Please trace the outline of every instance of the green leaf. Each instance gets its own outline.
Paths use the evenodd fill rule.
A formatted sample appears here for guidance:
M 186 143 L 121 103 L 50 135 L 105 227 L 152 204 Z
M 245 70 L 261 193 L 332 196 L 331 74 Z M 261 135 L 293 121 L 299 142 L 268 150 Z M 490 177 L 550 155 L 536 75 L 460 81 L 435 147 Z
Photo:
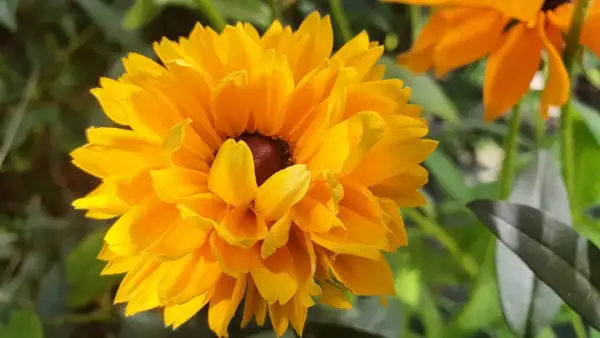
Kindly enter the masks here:
M 227 18 L 242 21 L 248 21 L 263 27 L 269 26 L 273 18 L 269 6 L 259 0 L 220 0 L 214 2 L 216 8 Z
M 1 25 L 14 32 L 17 28 L 16 13 L 20 0 L 2 0 L 0 3 L 0 25 Z
M 586 124 L 589 130 L 594 137 L 598 145 L 600 145 L 600 112 L 599 112 L 585 104 L 576 100 L 574 102 L 574 107 L 581 117 Z
M 482 265 L 479 269 L 479 273 L 473 282 L 469 299 L 458 314 L 455 317 L 450 325 L 448 337 L 466 337 L 480 329 L 490 325 L 495 322 L 501 319 L 501 314 L 494 268 L 494 242 L 492 236 L 487 235 L 487 238 L 481 238 L 480 240 L 485 248 Z
M 391 57 L 381 57 L 381 63 L 387 66 L 386 78 L 398 78 L 404 80 L 404 85 L 411 88 L 411 101 L 421 106 L 427 111 L 451 123 L 458 123 L 458 114 L 457 109 L 452 102 L 446 95 L 443 90 L 436 81 L 427 74 L 421 75 L 416 75 L 409 70 L 397 64 Z
M 76 307 L 84 305 L 88 303 L 96 297 L 110 290 L 118 280 L 118 276 L 101 276 L 100 274 L 105 264 L 96 258 L 103 245 L 103 239 L 105 231 L 101 229 L 94 232 L 84 237 L 68 256 L 66 264 L 66 269 L 67 281 L 70 287 L 70 292 L 68 298 L 68 302 L 70 306 Z
M 157 16 L 160 13 L 161 7 L 156 4 L 153 0 L 136 0 L 134 4 L 126 13 L 123 19 L 123 27 L 130 29 L 136 29 L 144 26 Z
M 557 293 L 571 308 L 585 319 L 587 323 L 595 328 L 600 328 L 600 267 L 597 263 L 600 259 L 600 250 L 569 226 L 541 211 L 531 207 L 508 202 L 487 200 L 479 200 L 469 203 L 468 207 L 486 227 L 523 260 L 535 274 Z
M 237 21 L 248 21 L 264 28 L 265 27 L 269 26 L 273 19 L 272 14 L 268 6 L 263 2 L 259 0 L 220 0 L 212 2 L 216 8 L 224 17 Z M 155 3 L 160 6 L 169 5 L 177 5 L 187 7 L 198 10 L 199 8 L 195 0 L 154 0 Z
M 425 162 L 426 166 L 439 183 L 450 196 L 460 201 L 465 202 L 471 199 L 469 186 L 468 188 L 465 183 L 465 178 L 463 174 L 451 160 L 438 148 L 434 153 L 433 152 Z
M 548 286 L 538 279 L 525 263 L 513 252 L 498 240 L 496 247 L 496 266 L 500 296 L 503 313 L 510 328 L 519 336 L 525 336 L 534 337 L 546 327 L 548 326 L 562 305 L 562 301 Z M 509 201 L 539 209 L 556 218 L 565 224 L 571 224 L 571 219 L 567 192 L 558 168 L 550 153 L 543 151 L 539 151 L 530 164 L 518 178 L 515 183 Z
M 12 313 L 8 324 L 4 326 L 0 326 L 0 338 L 43 338 L 43 332 L 41 323 L 35 312 L 27 310 L 20 310 Z
M 103 32 L 109 40 L 119 44 L 127 50 L 147 54 L 149 49 L 143 42 L 137 31 L 127 30 L 122 27 L 123 16 L 118 10 L 99 0 L 74 0 L 86 13 L 92 20 Z

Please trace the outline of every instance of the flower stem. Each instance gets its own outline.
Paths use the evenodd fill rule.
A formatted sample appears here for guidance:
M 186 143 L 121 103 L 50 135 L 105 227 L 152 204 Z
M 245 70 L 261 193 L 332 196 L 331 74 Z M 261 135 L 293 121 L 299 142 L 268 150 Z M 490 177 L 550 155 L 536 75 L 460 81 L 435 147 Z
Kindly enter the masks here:
M 412 34 L 413 42 L 414 43 L 419 35 L 422 22 L 421 7 L 414 5 L 410 5 L 409 8 L 409 15 L 410 17 Z
M 509 197 L 513 182 L 515 173 L 514 163 L 517 153 L 517 145 L 521 116 L 520 104 L 518 103 L 513 109 L 510 119 L 509 126 L 509 131 L 506 136 L 504 146 L 505 156 L 502 165 L 500 180 L 500 199 L 506 199 Z
M 456 241 L 442 226 L 414 209 L 408 208 L 402 210 L 402 214 L 414 222 L 426 233 L 434 237 L 441 245 L 445 247 L 461 266 L 466 273 L 471 277 L 473 277 L 477 274 L 478 266 L 476 260 L 470 255 L 462 253 L 459 245 Z
M 349 22 L 341 4 L 341 0 L 331 0 L 331 8 L 332 16 L 339 30 L 344 41 L 345 42 L 349 41 L 353 35 Z
M 281 5 L 281 1 L 279 0 L 269 0 L 268 2 L 271 9 L 273 13 L 274 18 L 283 24 L 285 20 L 284 19 L 282 10 Z
M 574 194 L 574 142 L 573 138 L 572 103 L 572 94 L 568 101 L 561 109 L 561 144 L 562 168 L 563 176 L 569 197 L 570 201 L 572 214 L 576 213 L 577 207 L 573 202 L 575 201 Z M 563 57 L 563 61 L 571 81 L 573 77 L 573 74 L 580 45 L 579 41 L 583 23 L 585 19 L 587 7 L 589 0 L 577 0 L 575 3 L 571 27 L 566 39 L 566 45 Z
M 197 7 L 202 13 L 209 20 L 210 24 L 217 32 L 221 32 L 227 24 L 225 19 L 222 15 L 216 8 L 211 0 L 196 0 Z

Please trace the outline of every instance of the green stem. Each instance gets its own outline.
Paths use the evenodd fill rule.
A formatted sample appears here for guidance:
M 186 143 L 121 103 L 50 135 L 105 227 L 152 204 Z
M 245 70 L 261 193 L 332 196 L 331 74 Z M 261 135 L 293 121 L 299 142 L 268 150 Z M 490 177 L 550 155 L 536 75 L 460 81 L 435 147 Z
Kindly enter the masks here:
M 408 209 L 402 209 L 402 214 L 413 221 L 426 233 L 432 236 L 442 244 L 457 261 L 469 276 L 472 277 L 477 274 L 478 266 L 476 261 L 472 256 L 462 253 L 459 245 L 456 241 L 443 227 L 414 209 L 406 208 Z
M 199 9 L 206 17 L 209 21 L 211 26 L 218 32 L 221 32 L 225 27 L 227 23 L 225 19 L 221 14 L 216 8 L 211 0 L 196 0 L 196 4 Z
M 578 207 L 574 202 L 575 198 L 574 184 L 575 180 L 574 165 L 574 142 L 573 138 L 572 101 L 570 97 L 567 102 L 561 109 L 561 144 L 562 168 L 563 176 L 569 197 L 570 201 L 572 214 L 576 214 Z M 580 46 L 579 40 L 583 23 L 585 19 L 587 7 L 589 0 L 576 0 L 571 27 L 566 39 L 566 45 L 563 57 L 563 61 L 572 84 L 572 79 L 578 53 Z
M 500 199 L 506 199 L 509 197 L 513 182 L 515 173 L 514 163 L 517 155 L 517 146 L 521 116 L 520 104 L 517 104 L 513 109 L 510 119 L 509 126 L 509 131 L 506 136 L 504 145 L 505 155 L 502 165 L 500 180 Z
M 341 0 L 331 0 L 331 10 L 333 19 L 340 31 L 342 37 L 345 42 L 349 41 L 353 35 L 349 22 L 341 4 Z
M 411 24 L 413 43 L 417 38 L 420 32 L 420 29 L 422 25 L 422 20 L 421 9 L 419 6 L 411 5 L 409 7 L 409 13 Z
M 278 20 L 279 22 L 283 24 L 285 20 L 284 19 L 282 10 L 281 5 L 281 1 L 279 0 L 269 0 L 268 2 L 270 7 L 273 13 L 274 18 Z

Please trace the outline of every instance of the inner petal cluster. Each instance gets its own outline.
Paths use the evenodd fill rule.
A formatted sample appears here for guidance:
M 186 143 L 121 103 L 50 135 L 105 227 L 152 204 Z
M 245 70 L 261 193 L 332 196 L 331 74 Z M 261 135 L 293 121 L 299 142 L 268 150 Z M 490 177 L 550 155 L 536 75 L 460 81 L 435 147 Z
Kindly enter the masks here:
M 275 138 L 268 137 L 255 133 L 255 134 L 245 133 L 237 139 L 246 143 L 252 152 L 256 181 L 259 186 L 275 173 L 286 168 L 292 163 L 291 156 L 290 147 L 285 141 Z

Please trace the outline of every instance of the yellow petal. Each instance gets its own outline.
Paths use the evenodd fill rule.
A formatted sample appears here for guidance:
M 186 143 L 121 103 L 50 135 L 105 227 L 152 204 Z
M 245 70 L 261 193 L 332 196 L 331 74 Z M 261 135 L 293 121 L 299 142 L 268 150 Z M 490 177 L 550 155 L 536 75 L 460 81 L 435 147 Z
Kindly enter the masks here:
M 236 279 L 223 275 L 217 283 L 215 287 L 215 291 L 211 299 L 208 314 L 209 327 L 218 335 L 222 337 L 227 337 L 228 335 L 227 328 L 237 309 L 243 297 L 246 285 L 246 276 Z
M 291 217 L 289 212 L 285 214 L 271 226 L 268 233 L 263 242 L 261 248 L 261 254 L 262 258 L 266 258 L 271 255 L 279 248 L 285 245 L 288 241 L 290 233 L 291 221 Z
M 265 317 L 266 319 L 267 302 L 262 298 L 257 289 L 252 278 L 253 277 L 248 277 L 248 284 L 246 296 L 244 302 L 243 318 L 241 326 L 245 327 L 249 322 L 253 315 L 257 323 L 260 326 L 264 325 Z
M 562 52 L 562 37 L 560 31 L 555 27 L 551 25 L 546 25 L 545 16 L 541 16 L 540 22 L 538 26 L 540 36 L 548 56 L 549 68 L 549 72 L 545 87 L 541 95 L 541 113 L 546 119 L 548 116 L 548 109 L 550 105 L 555 106 L 562 106 L 568 100 L 570 92 L 570 83 L 568 74 L 561 57 L 559 50 Z M 549 38 L 552 36 L 560 45 L 556 46 Z
M 493 121 L 513 107 L 528 90 L 531 80 L 538 69 L 541 61 L 542 42 L 537 27 L 529 28 L 524 22 L 514 26 L 507 34 L 506 40 L 502 46 L 489 57 L 486 67 L 484 89 L 485 121 Z
M 403 107 L 407 104 L 411 92 L 410 88 L 403 87 L 403 82 L 397 78 L 377 81 L 359 83 L 348 88 L 348 96 L 344 113 L 344 117 L 348 118 L 360 112 L 367 111 L 373 111 L 382 115 L 395 114 L 399 113 Z
M 293 207 L 292 214 L 292 221 L 305 231 L 321 233 L 327 232 L 333 228 L 338 227 L 343 228 L 343 224 L 336 216 L 331 209 L 328 208 L 314 199 L 309 197 L 306 197 Z
M 125 214 L 114 224 L 110 228 L 106 234 L 105 240 L 109 245 L 111 250 L 119 255 L 129 255 L 134 254 L 146 249 L 157 241 L 169 228 L 178 218 L 178 212 L 174 205 L 165 204 L 159 201 L 153 196 L 149 196 Z
M 416 191 L 424 186 L 428 180 L 428 174 L 427 170 L 418 164 L 415 164 L 407 168 L 405 172 L 388 180 L 382 182 L 369 188 L 374 194 L 380 197 L 390 198 L 403 207 L 408 207 L 408 205 L 403 204 L 399 201 L 406 201 L 407 196 L 409 198 L 414 195 Z
M 388 235 L 388 239 L 391 251 L 395 251 L 398 247 L 407 245 L 407 235 L 404 223 L 398 207 L 395 202 L 389 199 L 380 199 L 379 203 L 383 211 L 387 213 L 390 217 L 390 220 L 387 226 L 392 232 Z
M 244 248 L 232 245 L 225 241 L 215 232 L 212 232 L 210 239 L 210 243 L 211 251 L 219 262 L 224 272 L 233 277 L 238 277 L 250 271 L 252 267 L 256 266 L 257 256 L 256 248 Z
M 223 217 L 227 208 L 226 203 L 218 196 L 210 192 L 191 196 L 191 197 L 181 200 L 177 207 L 180 211 L 182 218 L 194 221 L 202 228 L 209 225 L 205 223 L 209 221 L 211 227 L 215 222 L 219 222 Z
M 317 66 L 330 56 L 333 46 L 333 32 L 329 16 L 325 16 L 322 20 L 316 11 L 311 14 L 302 22 L 295 35 L 299 36 L 306 35 L 310 37 L 308 44 L 301 49 L 299 53 L 293 53 L 288 57 L 295 58 L 298 62 L 294 70 L 294 77 L 298 82 L 306 74 Z M 294 64 L 293 59 L 291 64 Z
M 349 176 L 351 178 L 367 187 L 379 184 L 406 171 L 414 165 L 423 162 L 433 151 L 437 145 L 436 141 L 418 139 L 404 142 L 397 142 L 393 139 L 398 136 L 403 137 L 403 135 L 391 134 L 390 137 L 386 137 L 376 144 L 358 166 Z M 406 134 L 411 130 L 405 130 Z M 416 135 L 420 135 L 415 130 Z
M 289 325 L 289 314 L 283 308 L 280 304 L 274 303 L 276 304 L 269 304 L 268 309 L 270 320 L 277 337 L 281 337 L 286 331 Z
M 336 125 L 325 134 L 321 143 L 318 147 L 315 154 L 310 160 L 307 165 L 311 171 L 325 170 L 328 169 L 335 173 L 351 171 L 362 159 L 379 139 L 384 135 L 385 122 L 381 115 L 374 112 L 363 111 Z
M 298 281 L 296 277 L 296 272 L 294 266 L 294 260 L 288 248 L 282 247 L 273 254 L 259 263 L 259 265 L 251 270 L 251 274 L 257 288 L 264 299 L 270 304 L 277 302 L 284 304 L 290 300 L 295 293 L 298 287 Z
M 106 266 L 103 269 L 100 274 L 104 275 L 123 274 L 135 269 L 141 263 L 144 258 L 141 254 L 136 256 L 126 257 L 117 257 L 108 262 Z
M 204 244 L 207 239 L 208 231 L 197 226 L 195 222 L 187 220 L 179 220 L 174 222 L 171 226 L 157 242 L 148 249 L 148 250 L 164 259 L 173 259 L 181 257 L 190 253 Z
M 196 297 L 183 304 L 179 304 L 165 307 L 164 314 L 164 321 L 167 326 L 172 326 L 174 330 L 190 319 L 204 307 L 209 301 L 211 297 L 211 293 L 207 293 Z
M 375 260 L 346 255 L 337 255 L 335 258 L 330 260 L 330 266 L 335 277 L 355 295 L 366 295 L 370 296 L 377 295 L 395 295 L 394 280 L 391 270 L 385 258 L 381 255 Z
M 154 189 L 161 200 L 168 202 L 175 203 L 195 195 L 208 192 L 207 179 L 208 181 L 208 175 L 204 173 L 184 168 L 174 167 L 160 170 L 155 170 L 150 172 Z
M 221 239 L 234 246 L 239 246 L 245 248 L 249 248 L 259 241 L 265 238 L 268 232 L 268 229 L 264 219 L 261 215 L 250 209 L 244 208 L 235 208 L 227 211 L 222 221 L 215 225 L 215 229 Z
M 246 206 L 253 200 L 256 195 L 258 188 L 256 183 L 253 158 L 252 154 L 248 146 L 243 142 L 237 142 L 232 139 L 228 139 L 221 147 L 212 165 L 208 178 L 208 188 L 229 204 L 235 206 Z
M 128 204 L 123 201 L 122 199 L 117 196 L 118 186 L 116 182 L 112 181 L 104 181 L 94 190 L 84 197 L 73 201 L 72 206 L 76 209 L 86 209 L 112 215 L 113 217 L 125 213 L 129 208 Z
M 231 74 L 222 80 L 213 92 L 211 102 L 211 110 L 214 116 L 216 129 L 221 133 L 230 137 L 236 137 L 246 130 L 250 116 L 250 110 L 248 102 L 254 98 L 249 97 L 247 88 L 249 80 L 247 71 L 240 71 Z
M 297 164 L 279 171 L 266 180 L 258 189 L 254 203 L 255 210 L 267 220 L 279 220 L 293 206 L 304 197 L 310 185 L 311 177 L 304 164 Z
M 323 292 L 322 296 L 319 298 L 319 302 L 336 308 L 345 309 L 351 309 L 353 304 L 349 302 L 346 295 L 343 290 L 341 290 L 339 286 L 334 286 L 330 281 L 324 281 L 320 283 Z

